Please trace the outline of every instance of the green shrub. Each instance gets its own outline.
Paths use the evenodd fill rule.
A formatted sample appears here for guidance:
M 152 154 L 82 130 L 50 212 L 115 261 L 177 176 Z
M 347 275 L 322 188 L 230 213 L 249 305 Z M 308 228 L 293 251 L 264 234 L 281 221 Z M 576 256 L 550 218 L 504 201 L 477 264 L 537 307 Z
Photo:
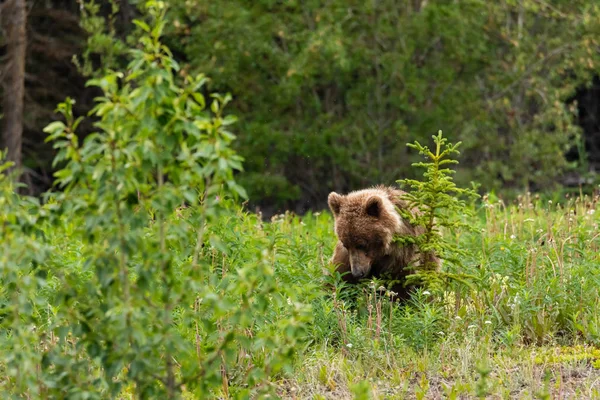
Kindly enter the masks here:
M 51 339 L 46 336 L 47 314 L 48 304 L 38 293 L 47 288 L 45 264 L 49 258 L 51 249 L 45 241 L 44 236 L 38 225 L 43 218 L 43 214 L 36 199 L 23 197 L 16 194 L 15 176 L 3 174 L 12 166 L 12 162 L 4 162 L 5 153 L 0 153 L 0 240 L 0 371 L 3 377 L 0 387 L 7 393 L 19 393 L 28 392 L 35 396 L 40 396 L 42 392 L 42 385 L 38 378 L 38 369 L 43 359 L 43 349 Z
M 235 136 L 227 129 L 236 119 L 222 113 L 231 97 L 214 94 L 208 99 L 199 92 L 206 80 L 204 76 L 179 78 L 179 67 L 160 39 L 166 23 L 162 2 L 150 3 L 150 20 L 135 22 L 144 31 L 139 48 L 129 50 L 129 66 L 125 72 L 110 72 L 89 82 L 103 90 L 93 111 L 97 131 L 79 145 L 75 131 L 82 119 L 72 117 L 72 101 L 68 99 L 56 110 L 65 116 L 65 122 L 53 122 L 45 129 L 58 152 L 54 162 L 66 165 L 55 174 L 63 192 L 50 195 L 42 211 L 50 217 L 42 226 L 46 239 L 39 245 L 25 230 L 35 222 L 35 213 L 22 220 L 27 210 L 4 183 L 2 201 L 8 205 L 5 245 L 21 257 L 3 259 L 5 298 L 3 313 L 12 315 L 3 325 L 6 340 L 3 351 L 7 376 L 16 378 L 7 387 L 10 393 L 41 397 L 113 398 L 125 390 L 143 398 L 175 398 L 186 392 L 202 397 L 218 394 L 244 397 L 270 391 L 267 380 L 289 368 L 309 316 L 307 307 L 296 299 L 292 288 L 281 288 L 273 266 L 273 244 L 266 238 L 250 237 L 251 242 L 244 245 L 243 260 L 231 263 L 227 256 L 237 251 L 216 228 L 218 219 L 237 218 L 230 201 L 246 194 L 234 179 L 234 171 L 241 170 L 241 159 L 230 147 Z M 214 259 L 216 255 L 223 258 L 217 269 Z M 34 278 L 39 268 L 41 279 Z

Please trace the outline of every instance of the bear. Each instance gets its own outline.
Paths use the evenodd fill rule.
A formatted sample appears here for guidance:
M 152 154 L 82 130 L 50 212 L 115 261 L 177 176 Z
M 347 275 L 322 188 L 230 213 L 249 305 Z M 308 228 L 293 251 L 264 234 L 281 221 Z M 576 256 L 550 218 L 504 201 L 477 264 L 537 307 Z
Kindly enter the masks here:
M 395 208 L 419 214 L 419 209 L 409 209 L 407 201 L 402 199 L 406 192 L 389 186 L 376 186 L 370 188 L 351 192 L 344 196 L 332 191 L 328 197 L 328 204 L 334 217 L 337 241 L 331 261 L 336 267 L 336 271 L 342 274 L 342 279 L 349 283 L 356 283 L 362 279 L 377 278 L 392 280 L 391 290 L 396 293 L 395 299 L 408 299 L 411 290 L 415 285 L 405 286 L 406 278 L 413 271 L 407 268 L 411 263 L 418 265 L 424 261 L 433 263 L 438 268 L 441 261 L 433 254 L 420 254 L 415 244 L 401 244 L 393 240 L 395 235 L 407 235 L 414 236 L 423 234 L 425 230 L 422 226 L 412 226 Z

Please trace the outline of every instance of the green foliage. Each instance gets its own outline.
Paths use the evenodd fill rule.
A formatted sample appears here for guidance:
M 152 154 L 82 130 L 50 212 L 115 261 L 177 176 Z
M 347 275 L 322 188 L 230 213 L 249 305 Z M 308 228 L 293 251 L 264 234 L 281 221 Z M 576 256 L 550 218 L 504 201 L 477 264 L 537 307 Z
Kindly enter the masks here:
M 416 141 L 407 145 L 411 148 L 416 150 L 428 161 L 413 163 L 413 167 L 425 169 L 422 181 L 411 179 L 404 179 L 397 181 L 402 185 L 406 186 L 408 190 L 404 197 L 407 202 L 409 210 L 418 209 L 421 213 L 413 213 L 406 210 L 398 210 L 413 226 L 420 226 L 424 228 L 424 233 L 414 237 L 399 237 L 395 240 L 402 242 L 410 241 L 418 247 L 421 254 L 416 272 L 411 276 L 411 280 L 422 280 L 431 289 L 442 290 L 443 277 L 464 280 L 458 275 L 450 272 L 440 271 L 437 264 L 431 255 L 434 254 L 443 260 L 451 263 L 460 268 L 462 263 L 460 258 L 466 256 L 466 252 L 453 242 L 449 234 L 456 234 L 462 229 L 468 229 L 472 226 L 465 222 L 464 218 L 473 216 L 466 204 L 465 198 L 475 199 L 479 196 L 473 189 L 458 188 L 451 177 L 455 171 L 448 167 L 459 162 L 451 157 L 460 153 L 457 149 L 462 143 L 450 144 L 440 131 L 433 138 L 435 145 L 434 151 Z
M 212 78 L 206 90 L 233 94 L 232 110 L 240 119 L 240 136 L 233 146 L 244 157 L 247 173 L 238 178 L 253 202 L 265 206 L 266 213 L 279 206 L 291 208 L 324 207 L 329 190 L 346 191 L 374 184 L 392 184 L 397 177 L 416 178 L 410 166 L 419 156 L 403 145 L 416 139 L 422 143 L 441 126 L 462 143 L 463 158 L 455 179 L 461 186 L 473 180 L 481 182 L 484 190 L 501 190 L 504 196 L 526 190 L 543 190 L 557 186 L 564 171 L 579 167 L 579 173 L 587 173 L 579 123 L 588 126 L 585 90 L 595 90 L 600 61 L 600 5 L 587 0 L 542 2 L 538 0 L 453 2 L 445 0 L 312 1 L 170 0 L 164 42 L 169 44 L 181 66 L 180 74 L 205 74 Z M 88 111 L 92 91 L 84 90 L 74 70 L 68 68 L 68 58 L 75 54 L 80 73 L 95 78 L 126 67 L 128 47 L 137 45 L 144 29 L 130 21 L 132 16 L 148 14 L 146 0 L 66 1 L 33 3 L 29 16 L 30 38 L 27 69 L 32 84 L 27 86 L 25 165 L 50 177 L 53 152 L 40 142 L 52 108 L 67 95 L 77 100 L 79 114 Z M 567 163 L 563 154 L 578 144 L 580 161 Z M 572 97 L 578 92 L 583 104 L 581 117 Z M 51 179 L 35 176 L 35 182 L 45 188 Z M 79 130 L 80 137 L 90 132 L 88 123 Z
M 586 0 L 546 2 L 536 0 L 451 2 L 444 0 L 414 1 L 383 0 L 370 2 L 340 0 L 322 1 L 171 0 L 173 24 L 169 26 L 167 41 L 184 56 L 187 68 L 207 73 L 212 78 L 211 89 L 231 92 L 236 100 L 232 103 L 244 132 L 236 146 L 246 160 L 247 173 L 240 177 L 252 200 L 283 204 L 323 204 L 331 188 L 344 191 L 369 185 L 393 183 L 398 176 L 416 178 L 410 166 L 419 155 L 405 148 L 404 142 L 425 141 L 441 126 L 463 143 L 463 156 L 456 180 L 462 186 L 473 180 L 482 183 L 483 190 L 518 190 L 553 187 L 565 169 L 570 168 L 563 155 L 566 149 L 578 141 L 579 129 L 575 121 L 576 108 L 570 101 L 578 86 L 588 84 L 599 69 L 600 7 Z
M 507 396 L 526 389 L 529 394 L 545 391 L 540 378 L 551 361 L 552 379 L 549 386 L 555 395 L 560 381 L 564 392 L 583 397 L 590 396 L 593 379 L 597 379 L 596 362 L 599 278 L 597 197 L 566 198 L 559 206 L 524 194 L 515 204 L 507 204 L 487 195 L 482 204 L 467 202 L 451 216 L 470 222 L 472 230 L 445 230 L 444 239 L 456 245 L 465 255 L 461 257 L 461 273 L 475 277 L 470 286 L 450 287 L 439 295 L 437 301 L 431 301 L 431 292 L 424 290 L 418 291 L 407 304 L 392 307 L 385 295 L 369 291 L 355 303 L 336 299 L 312 306 L 315 310 L 314 336 L 320 353 L 306 356 L 320 368 L 343 371 L 334 381 L 350 390 L 355 382 L 369 380 L 375 398 L 404 397 L 419 393 L 426 398 L 443 396 L 430 382 L 448 381 L 448 393 L 460 396 Z M 584 383 L 561 377 L 560 368 L 580 371 L 591 378 Z M 310 376 L 317 375 L 317 370 L 303 365 L 300 371 Z M 323 317 L 328 313 L 336 313 L 333 321 Z M 534 371 L 531 379 L 519 371 Z M 545 355 L 538 360 L 532 357 L 539 352 Z M 334 332 L 325 335 L 325 325 Z M 315 386 L 307 384 L 306 390 L 315 390 Z M 406 371 L 404 376 L 396 371 Z
M 557 2 L 551 7 L 528 1 L 497 3 L 429 2 L 420 9 L 387 1 L 355 4 L 258 1 L 252 3 L 188 1 L 185 6 L 199 11 L 168 23 L 180 10 L 165 10 L 166 1 L 140 4 L 144 17 L 136 23 L 134 50 L 116 51 L 89 83 L 102 91 L 92 115 L 97 131 L 80 143 L 76 132 L 85 119 L 75 116 L 70 98 L 56 109 L 65 119 L 48 124 L 49 141 L 56 147 L 57 181 L 63 192 L 47 194 L 45 203 L 16 195 L 14 182 L 0 172 L 0 373 L 0 389 L 5 396 L 37 398 L 176 398 L 345 397 L 370 398 L 547 395 L 556 388 L 576 398 L 594 398 L 598 364 L 600 275 L 598 197 L 579 196 L 549 203 L 527 194 L 508 205 L 491 193 L 481 203 L 465 201 L 473 192 L 455 186 L 450 170 L 457 148 L 438 134 L 435 152 L 416 142 L 409 153 L 395 148 L 399 130 L 403 136 L 413 126 L 417 141 L 441 119 L 450 120 L 466 143 L 467 166 L 475 148 L 489 169 L 480 176 L 512 173 L 500 161 L 515 158 L 518 175 L 509 178 L 523 183 L 540 164 L 542 183 L 573 124 L 561 102 L 597 62 L 593 53 L 596 6 L 575 2 Z M 245 177 L 281 200 L 331 178 L 341 185 L 363 182 L 351 172 L 368 165 L 367 179 L 377 176 L 379 163 L 394 177 L 398 153 L 406 164 L 425 154 L 425 181 L 406 178 L 413 202 L 426 208 L 413 222 L 429 227 L 418 243 L 448 260 L 439 276 L 451 278 L 472 277 L 470 285 L 443 287 L 434 303 L 428 290 L 420 290 L 406 303 L 398 305 L 375 282 L 367 288 L 353 287 L 359 296 L 346 296 L 335 277 L 323 277 L 335 242 L 330 214 L 280 215 L 266 223 L 237 204 L 246 194 L 238 183 L 243 159 L 234 151 L 233 118 L 223 112 L 232 97 L 206 94 L 207 77 L 188 73 L 163 44 L 165 29 L 184 33 L 183 51 L 216 75 L 216 88 L 232 84 L 240 96 L 233 106 L 243 114 L 241 146 L 253 172 Z M 260 174 L 296 162 L 289 151 L 315 156 L 300 190 L 290 191 L 299 167 L 260 183 Z M 503 134 L 479 144 L 478 128 Z M 284 140 L 298 131 L 311 132 L 304 140 Z M 332 296 L 323 295 L 326 281 L 336 288 Z M 566 37 L 572 39 L 567 56 L 560 47 Z M 187 23 L 198 15 L 206 20 L 194 27 Z M 264 167 L 264 154 L 273 154 L 272 164 Z M 548 61 L 559 72 L 546 74 Z M 90 27 L 103 32 L 101 19 Z M 350 153 L 358 143 L 365 152 Z M 548 142 L 534 141 L 544 132 Z M 374 69 L 365 60 L 378 59 Z M 116 68 L 125 59 L 128 67 Z
M 6 154 L 1 151 L 0 156 L 0 222 L 0 274 L 1 278 L 0 293 L 0 371 L 3 377 L 1 387 L 5 393 L 29 392 L 40 396 L 40 385 L 36 375 L 42 359 L 40 348 L 41 329 L 39 325 L 40 315 L 44 315 L 47 305 L 44 298 L 36 295 L 46 287 L 44 265 L 49 255 L 50 248 L 44 241 L 43 234 L 37 225 L 42 217 L 38 202 L 32 198 L 24 198 L 17 195 L 14 176 L 4 174 L 14 163 L 4 161 Z
M 82 119 L 72 117 L 72 99 L 57 108 L 66 122 L 52 122 L 46 129 L 57 150 L 56 162 L 64 162 L 66 166 L 55 174 L 63 192 L 50 195 L 43 209 L 50 219 L 35 228 L 50 236 L 39 245 L 27 231 L 36 222 L 3 179 L 2 201 L 8 211 L 2 243 L 6 248 L 2 255 L 4 299 L 3 360 L 7 378 L 15 378 L 4 385 L 11 393 L 39 397 L 113 398 L 126 389 L 141 398 L 177 398 L 185 391 L 199 398 L 217 394 L 248 397 L 271 391 L 264 381 L 290 367 L 295 349 L 301 342 L 308 311 L 291 290 L 281 289 L 273 269 L 273 245 L 264 236 L 244 247 L 243 261 L 231 268 L 227 256 L 233 252 L 225 237 L 215 229 L 217 218 L 225 218 L 232 212 L 231 201 L 246 194 L 233 178 L 234 171 L 241 170 L 241 158 L 230 148 L 235 136 L 227 129 L 236 119 L 222 114 L 231 97 L 213 94 L 209 101 L 199 92 L 206 80 L 203 76 L 178 78 L 179 67 L 160 40 L 166 21 L 161 3 L 150 3 L 150 19 L 137 24 L 145 31 L 138 49 L 129 51 L 129 66 L 125 72 L 110 72 L 88 83 L 103 90 L 92 113 L 98 130 L 79 145 L 75 132 Z M 215 256 L 223 257 L 217 271 L 214 261 Z
M 120 8 L 119 2 L 115 0 L 109 0 L 107 5 L 110 11 L 105 15 L 101 13 L 102 2 L 99 3 L 94 0 L 80 2 L 80 25 L 87 34 L 86 45 L 81 56 L 74 56 L 73 60 L 80 73 L 85 76 L 101 76 L 111 69 L 119 69 L 120 64 L 124 61 L 124 56 L 127 52 L 128 48 L 124 41 L 120 39 L 115 26 L 115 20 L 117 19 Z M 99 56 L 100 62 L 94 62 L 93 56 Z
M 367 392 L 373 398 L 421 396 L 459 398 L 485 393 L 489 396 L 510 397 L 510 393 L 536 393 L 543 389 L 540 378 L 546 369 L 553 373 L 549 387 L 556 395 L 559 382 L 565 394 L 592 399 L 597 372 L 599 264 L 598 198 L 566 198 L 560 206 L 525 195 L 512 205 L 488 195 L 482 203 L 466 204 L 463 212 L 476 214 L 468 219 L 475 229 L 445 234 L 468 254 L 463 261 L 463 273 L 478 276 L 474 289 L 445 291 L 435 303 L 427 290 L 418 291 L 408 303 L 396 305 L 374 287 L 354 300 L 322 295 L 323 273 L 335 243 L 330 214 L 280 215 L 265 223 L 256 215 L 237 210 L 235 204 L 222 204 L 219 217 L 208 219 L 198 261 L 201 278 L 189 271 L 201 216 L 191 207 L 170 213 L 165 231 L 177 239 L 168 242 L 169 259 L 173 260 L 182 281 L 172 280 L 172 292 L 198 284 L 173 310 L 170 337 L 132 360 L 152 360 L 152 364 L 137 370 L 141 380 L 145 370 L 164 374 L 163 343 L 178 343 L 185 351 L 173 351 L 177 380 L 181 383 L 199 360 L 206 366 L 221 344 L 227 343 L 202 382 L 185 384 L 185 395 L 195 398 L 216 396 L 251 397 L 268 387 L 275 390 L 278 398 L 345 397 Z M 5 372 L 13 357 L 27 358 L 34 368 L 13 370 L 1 384 L 4 393 L 29 393 L 32 398 L 42 388 L 49 397 L 74 397 L 83 392 L 93 397 L 106 397 L 111 386 L 120 384 L 121 394 L 140 394 L 138 385 L 131 383 L 129 362 L 110 384 L 103 375 L 102 358 L 93 358 L 82 344 L 120 332 L 120 326 L 84 325 L 95 320 L 81 315 L 83 308 L 102 319 L 102 310 L 121 317 L 124 311 L 107 308 L 98 276 L 100 256 L 118 256 L 122 253 L 95 252 L 118 237 L 116 222 L 104 230 L 103 240 L 89 241 L 85 222 L 98 212 L 90 207 L 72 213 L 75 193 L 72 188 L 65 215 L 52 215 L 61 203 L 51 199 L 44 208 L 14 203 L 9 215 L 34 216 L 36 225 L 30 231 L 8 224 L 13 235 L 0 255 L 10 254 L 9 262 L 41 257 L 40 269 L 47 271 L 30 290 L 20 282 L 24 310 L 18 315 L 3 313 L 2 332 L 7 335 L 0 354 Z M 151 261 L 159 264 L 158 213 L 143 231 L 132 225 L 127 240 L 142 234 L 140 249 L 128 249 L 131 283 L 132 321 L 147 322 L 143 329 L 136 325 L 130 332 L 145 338 L 164 338 L 165 332 L 155 305 L 165 305 L 165 287 Z M 141 303 L 142 292 L 135 274 L 143 273 L 142 266 L 153 274 L 152 291 L 146 291 L 150 303 Z M 133 357 L 122 345 L 113 342 L 110 353 L 103 343 L 96 354 Z M 15 338 L 8 335 L 14 328 L 24 332 L 17 340 L 30 340 L 29 351 L 15 351 Z M 31 241 L 41 245 L 45 252 L 17 245 Z M 2 304 L 11 304 L 12 291 L 2 291 Z M 52 365 L 38 369 L 42 360 L 51 357 Z M 30 269 L 21 263 L 12 265 L 21 273 Z M 36 331 L 26 331 L 27 321 L 35 323 Z M 72 334 L 58 341 L 65 326 Z M 186 225 L 186 235 L 178 233 L 181 223 Z M 226 342 L 225 335 L 233 331 L 233 338 Z M 29 315 L 26 308 L 39 303 Z M 52 220 L 39 219 L 49 212 Z M 304 303 L 311 306 L 309 318 Z M 70 393 L 58 391 L 70 386 Z
M 370 386 L 368 382 L 369 381 L 362 381 L 352 386 L 352 390 L 354 397 L 355 400 L 367 400 L 371 399 Z

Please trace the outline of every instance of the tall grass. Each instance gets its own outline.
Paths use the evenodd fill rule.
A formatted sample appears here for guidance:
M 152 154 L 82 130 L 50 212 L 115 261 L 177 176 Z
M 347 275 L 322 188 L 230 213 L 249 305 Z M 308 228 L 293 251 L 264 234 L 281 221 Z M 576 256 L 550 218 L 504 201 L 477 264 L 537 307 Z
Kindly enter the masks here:
M 270 392 L 284 398 L 449 398 L 501 397 L 542 398 L 560 393 L 581 398 L 599 396 L 600 338 L 599 290 L 600 286 L 600 237 L 597 195 L 567 197 L 559 204 L 526 194 L 510 205 L 491 195 L 470 206 L 473 216 L 464 220 L 478 229 L 455 234 L 445 233 L 467 254 L 462 262 L 465 276 L 472 276 L 467 286 L 452 280 L 441 295 L 420 290 L 404 303 L 390 302 L 390 294 L 376 281 L 348 287 L 327 273 L 334 243 L 333 220 L 329 213 L 285 214 L 266 222 L 234 205 L 211 225 L 198 256 L 207 262 L 206 291 L 220 297 L 217 326 L 202 325 L 182 312 L 188 306 L 201 313 L 210 311 L 205 304 L 182 304 L 173 311 L 173 324 L 192 350 L 218 342 L 219 329 L 236 331 L 236 337 L 221 360 L 213 364 L 222 382 L 212 393 L 216 396 L 236 398 Z M 69 284 L 73 293 L 93 277 L 90 268 L 82 262 L 82 242 L 75 228 L 83 222 L 70 216 L 58 224 L 40 222 L 46 248 L 52 249 L 45 260 L 50 272 L 35 301 L 39 332 L 49 330 L 38 350 L 42 352 L 55 345 L 52 326 L 61 326 L 56 317 L 69 315 L 56 300 Z M 176 255 L 189 253 L 182 247 L 191 241 L 171 241 L 169 251 Z M 121 398 L 132 398 L 134 391 L 129 385 L 121 392 Z M 75 337 L 69 355 L 86 359 L 85 353 L 77 354 Z M 189 218 L 188 210 L 178 210 L 172 218 Z M 252 393 L 244 389 L 249 381 L 258 385 Z M 182 269 L 189 260 L 182 258 L 175 265 Z M 253 302 L 254 291 L 260 292 L 261 303 Z M 98 365 L 86 364 L 97 375 Z M 243 281 L 242 291 L 231 289 Z M 281 362 L 281 357 L 291 358 L 293 363 Z M 240 320 L 240 328 L 228 325 Z M 3 289 L 3 299 L 11 292 Z M 234 306 L 229 316 L 227 304 Z
M 332 398 L 354 397 L 362 381 L 369 387 L 368 394 L 377 397 L 410 395 L 419 398 L 496 395 L 501 396 L 542 396 L 546 393 L 560 393 L 588 397 L 598 394 L 596 367 L 600 367 L 599 320 L 600 257 L 597 252 L 600 241 L 597 195 L 567 197 L 559 204 L 526 194 L 510 205 L 491 195 L 471 207 L 474 215 L 464 221 L 478 229 L 452 235 L 456 244 L 468 254 L 462 262 L 465 276 L 473 276 L 468 285 L 451 282 L 441 297 L 422 290 L 413 295 L 410 301 L 400 304 L 390 303 L 389 296 L 377 282 L 367 282 L 357 287 L 347 287 L 324 274 L 334 245 L 333 220 L 328 213 L 307 214 L 301 217 L 289 214 L 278 216 L 263 224 L 256 216 L 241 212 L 223 221 L 219 229 L 228 236 L 229 255 L 215 253 L 215 269 L 224 264 L 230 269 L 242 268 L 246 250 L 256 245 L 259 237 L 269 238 L 273 248 L 274 270 L 282 287 L 292 288 L 299 300 L 310 303 L 313 317 L 307 331 L 305 347 L 299 350 L 294 371 L 274 378 L 282 396 L 303 398 L 319 395 Z M 277 318 L 278 310 L 273 310 L 273 318 Z

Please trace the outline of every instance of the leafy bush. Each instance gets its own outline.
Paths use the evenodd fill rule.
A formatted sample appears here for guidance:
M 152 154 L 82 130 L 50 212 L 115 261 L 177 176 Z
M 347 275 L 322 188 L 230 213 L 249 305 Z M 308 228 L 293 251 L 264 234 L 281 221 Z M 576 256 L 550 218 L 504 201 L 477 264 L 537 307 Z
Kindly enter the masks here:
M 4 161 L 5 153 L 0 153 L 0 221 L 0 334 L 2 338 L 0 346 L 0 370 L 3 376 L 2 383 L 3 390 L 9 393 L 29 392 L 40 396 L 40 383 L 37 377 L 38 369 L 42 361 L 42 350 L 47 342 L 45 329 L 38 324 L 43 323 L 48 303 L 37 294 L 46 288 L 45 271 L 43 266 L 50 254 L 50 247 L 44 240 L 43 234 L 38 225 L 43 216 L 36 199 L 19 197 L 16 192 L 13 176 L 4 174 L 14 163 Z
M 198 91 L 205 82 L 204 76 L 177 78 L 179 67 L 160 40 L 166 22 L 160 1 L 150 8 L 150 23 L 136 21 L 145 34 L 141 37 L 139 49 L 129 51 L 130 63 L 126 73 L 113 72 L 88 82 L 104 91 L 93 112 L 98 130 L 79 145 L 75 131 L 82 118 L 73 118 L 71 99 L 60 105 L 57 111 L 63 114 L 66 122 L 52 122 L 46 129 L 58 150 L 55 162 L 67 163 L 55 175 L 64 192 L 51 195 L 43 210 L 51 218 L 43 225 L 47 241 L 44 246 L 28 238 L 24 228 L 36 221 L 34 216 L 21 220 L 18 200 L 5 185 L 2 200 L 9 208 L 6 246 L 11 246 L 20 257 L 7 258 L 1 266 L 7 271 L 2 280 L 8 296 L 3 312 L 14 316 L 4 322 L 5 334 L 16 339 L 7 341 L 4 350 L 7 375 L 18 378 L 11 392 L 45 397 L 114 397 L 125 389 L 142 397 L 178 397 L 183 390 L 204 397 L 217 392 L 245 396 L 271 390 L 264 381 L 289 366 L 308 317 L 306 306 L 296 300 L 293 291 L 280 288 L 272 266 L 273 256 L 266 240 L 254 237 L 252 245 L 244 246 L 243 262 L 230 269 L 229 246 L 214 228 L 217 218 L 225 218 L 231 211 L 230 199 L 246 195 L 232 176 L 243 160 L 229 147 L 235 136 L 226 128 L 236 120 L 221 113 L 231 97 L 212 94 L 210 102 Z M 216 254 L 224 254 L 218 272 L 213 262 Z M 37 285 L 48 286 L 43 297 L 36 293 Z M 37 304 L 49 310 L 40 318 Z M 42 279 L 38 282 L 33 274 L 40 268 Z M 27 342 L 28 353 L 18 350 Z

